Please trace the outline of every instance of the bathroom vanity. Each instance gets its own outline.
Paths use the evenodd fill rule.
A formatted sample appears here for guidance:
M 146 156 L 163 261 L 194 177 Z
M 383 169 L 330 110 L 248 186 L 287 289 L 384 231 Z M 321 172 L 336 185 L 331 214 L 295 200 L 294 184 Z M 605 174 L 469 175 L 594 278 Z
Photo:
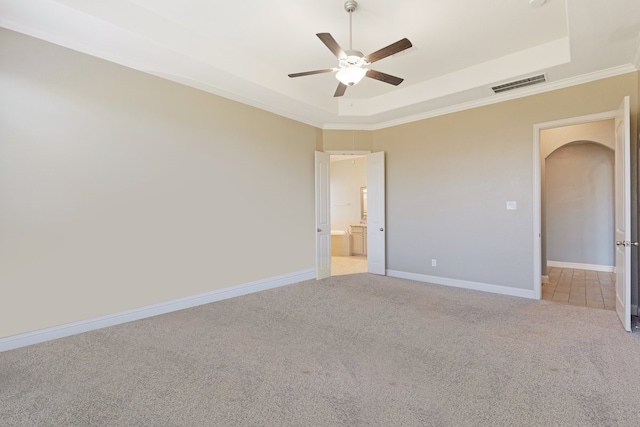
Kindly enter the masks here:
M 352 241 L 351 243 L 352 255 L 367 255 L 367 226 L 363 224 L 356 224 L 350 226 L 351 235 Z

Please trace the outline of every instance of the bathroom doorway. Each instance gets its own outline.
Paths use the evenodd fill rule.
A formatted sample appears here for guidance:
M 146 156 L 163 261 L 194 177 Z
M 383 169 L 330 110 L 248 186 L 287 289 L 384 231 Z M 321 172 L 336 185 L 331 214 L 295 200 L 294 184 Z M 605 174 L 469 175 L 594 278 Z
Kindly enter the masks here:
M 330 159 L 330 196 L 331 204 L 330 208 L 331 228 L 331 276 L 368 272 L 367 271 L 367 155 L 331 155 Z

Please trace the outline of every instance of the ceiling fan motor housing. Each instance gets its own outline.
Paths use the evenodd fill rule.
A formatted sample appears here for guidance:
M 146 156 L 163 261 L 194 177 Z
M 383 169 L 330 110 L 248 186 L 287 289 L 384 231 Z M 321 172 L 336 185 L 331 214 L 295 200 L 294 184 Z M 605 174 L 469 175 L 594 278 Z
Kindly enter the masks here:
M 366 61 L 362 52 L 355 50 L 347 50 L 344 52 L 346 56 L 339 59 L 339 63 L 341 68 L 353 66 L 359 67 L 364 65 L 368 65 L 368 62 Z

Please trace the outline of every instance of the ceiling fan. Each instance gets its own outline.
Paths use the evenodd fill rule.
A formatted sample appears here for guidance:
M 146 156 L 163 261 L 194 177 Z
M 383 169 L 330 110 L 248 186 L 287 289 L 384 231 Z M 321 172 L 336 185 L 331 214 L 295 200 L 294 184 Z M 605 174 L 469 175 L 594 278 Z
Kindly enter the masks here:
M 377 61 L 412 47 L 411 41 L 405 38 L 365 56 L 359 51 L 352 49 L 352 12 L 356 10 L 358 3 L 354 0 L 347 0 L 344 5 L 345 10 L 349 13 L 349 50 L 343 50 L 333 37 L 328 33 L 318 33 L 317 36 L 329 49 L 338 59 L 338 67 L 290 74 L 288 76 L 292 78 L 323 73 L 336 72 L 336 78 L 340 81 L 333 97 L 338 97 L 343 96 L 348 86 L 352 86 L 358 83 L 365 76 L 371 78 L 390 84 L 397 86 L 404 80 L 398 77 L 370 69 L 365 67 Z

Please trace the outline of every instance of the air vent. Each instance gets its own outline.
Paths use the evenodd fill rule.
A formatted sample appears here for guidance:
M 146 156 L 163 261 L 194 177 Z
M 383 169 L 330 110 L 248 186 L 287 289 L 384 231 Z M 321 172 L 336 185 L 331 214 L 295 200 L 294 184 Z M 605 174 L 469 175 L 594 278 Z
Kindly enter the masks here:
M 546 76 L 543 74 L 535 76 L 526 78 L 492 87 L 492 89 L 496 94 L 499 93 L 519 88 L 536 84 L 546 82 Z

